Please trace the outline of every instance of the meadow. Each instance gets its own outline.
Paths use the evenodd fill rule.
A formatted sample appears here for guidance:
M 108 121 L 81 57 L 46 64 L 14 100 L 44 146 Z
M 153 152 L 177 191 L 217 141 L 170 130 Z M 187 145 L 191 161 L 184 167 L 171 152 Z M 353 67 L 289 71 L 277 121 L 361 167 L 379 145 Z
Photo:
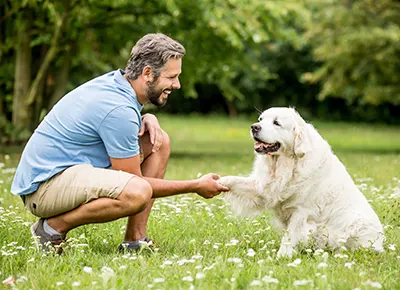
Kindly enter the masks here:
M 109 223 L 82 226 L 70 232 L 68 245 L 62 255 L 45 254 L 34 247 L 29 227 L 37 219 L 24 208 L 20 198 L 13 196 L 9 191 L 19 154 L 2 148 L 0 158 L 0 288 L 31 289 L 342 289 L 400 289 L 400 128 L 377 125 L 313 122 L 344 164 L 377 213 L 384 225 L 386 237 L 385 252 L 378 254 L 363 249 L 352 252 L 342 249 L 339 254 L 317 249 L 307 249 L 290 259 L 275 259 L 282 234 L 272 226 L 270 214 L 250 219 L 235 217 L 220 196 L 207 201 L 193 193 L 156 200 L 150 219 L 148 230 L 149 236 L 156 241 L 159 247 L 153 250 L 145 249 L 135 254 L 121 254 L 116 250 L 123 236 L 126 219 Z M 160 115 L 161 126 L 171 135 L 172 151 L 166 179 L 193 179 L 210 172 L 226 175 L 247 174 L 251 171 L 253 158 L 253 143 L 249 135 L 249 126 L 256 120 L 244 119 L 228 119 L 220 117 L 178 116 Z

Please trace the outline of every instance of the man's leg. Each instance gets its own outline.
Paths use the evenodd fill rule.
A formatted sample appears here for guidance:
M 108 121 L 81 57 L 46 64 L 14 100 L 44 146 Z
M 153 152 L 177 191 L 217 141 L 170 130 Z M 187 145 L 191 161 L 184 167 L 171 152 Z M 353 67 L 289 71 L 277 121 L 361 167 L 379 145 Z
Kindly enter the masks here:
M 148 132 L 147 132 L 142 136 L 141 144 L 145 160 L 141 164 L 142 175 L 146 177 L 159 178 L 164 178 L 170 153 L 170 140 L 168 135 L 164 132 L 162 147 L 156 152 L 152 154 L 152 144 L 151 144 Z M 146 208 L 141 212 L 135 215 L 128 217 L 128 221 L 124 241 L 135 241 L 140 239 L 146 237 L 146 229 L 149 216 L 154 200 L 155 199 L 151 199 Z
M 52 228 L 61 234 L 65 234 L 72 229 L 85 224 L 106 222 L 111 221 L 138 213 L 144 210 L 151 200 L 152 192 L 150 184 L 142 178 L 132 177 L 128 182 L 122 191 L 116 199 L 108 198 L 99 198 L 84 204 L 70 211 L 47 219 L 47 224 Z

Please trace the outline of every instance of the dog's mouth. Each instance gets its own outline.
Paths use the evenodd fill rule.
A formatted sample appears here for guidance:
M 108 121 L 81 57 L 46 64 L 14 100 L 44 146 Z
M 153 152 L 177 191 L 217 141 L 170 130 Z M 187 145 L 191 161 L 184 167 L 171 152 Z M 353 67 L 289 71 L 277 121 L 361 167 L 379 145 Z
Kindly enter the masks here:
M 278 151 L 281 146 L 282 145 L 278 142 L 272 143 L 267 143 L 263 142 L 256 137 L 254 137 L 255 142 L 254 147 L 254 149 L 257 153 L 264 154 L 270 153 Z

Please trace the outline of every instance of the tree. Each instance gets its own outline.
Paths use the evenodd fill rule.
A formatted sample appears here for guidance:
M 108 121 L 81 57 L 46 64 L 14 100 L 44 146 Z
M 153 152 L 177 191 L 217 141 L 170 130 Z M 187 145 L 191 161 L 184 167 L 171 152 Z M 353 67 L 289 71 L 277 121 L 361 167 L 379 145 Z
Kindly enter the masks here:
M 265 43 L 273 37 L 293 38 L 297 35 L 288 23 L 294 19 L 303 17 L 301 8 L 298 4 L 277 3 L 273 1 L 205 0 L 195 2 L 187 0 L 178 1 L 170 0 L 153 1 L 105 0 L 74 0 L 70 1 L 54 0 L 17 0 L 5 2 L 1 7 L 5 14 L 0 21 L 8 28 L 2 30 L 6 35 L 8 49 L 0 48 L 1 52 L 12 56 L 11 49 L 15 52 L 15 68 L 14 91 L 12 110 L 12 122 L 14 127 L 30 131 L 34 129 L 44 114 L 63 96 L 69 85 L 73 87 L 94 76 L 125 65 L 132 45 L 140 37 L 149 32 L 161 31 L 182 42 L 186 47 L 188 52 L 185 58 L 185 68 L 183 77 L 185 96 L 198 97 L 194 86 L 198 83 L 206 83 L 215 85 L 222 91 L 227 104 L 233 115 L 235 108 L 231 103 L 236 99 L 243 99 L 244 95 L 237 83 L 245 79 L 247 83 L 252 83 L 255 91 L 258 85 L 270 77 L 267 68 L 259 65 L 257 49 L 263 49 Z
M 310 1 L 309 7 L 314 11 L 313 20 L 310 24 L 306 36 L 314 47 L 314 53 L 316 60 L 322 64 L 320 68 L 304 75 L 305 79 L 311 82 L 321 82 L 322 88 L 318 98 L 323 99 L 329 96 L 343 98 L 350 103 L 371 104 L 376 105 L 387 102 L 400 106 L 400 2 L 395 0 L 331 0 L 318 4 L 314 1 Z

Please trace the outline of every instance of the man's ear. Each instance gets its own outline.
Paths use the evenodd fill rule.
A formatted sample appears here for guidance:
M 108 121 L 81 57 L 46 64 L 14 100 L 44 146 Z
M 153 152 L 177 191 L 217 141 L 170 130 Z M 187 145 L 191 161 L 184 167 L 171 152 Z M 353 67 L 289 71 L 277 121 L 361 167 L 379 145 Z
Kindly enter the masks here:
M 142 75 L 143 77 L 146 82 L 151 82 L 153 79 L 153 74 L 152 70 L 150 66 L 146 66 L 143 68 Z
M 293 147 L 295 156 L 299 158 L 303 158 L 306 153 L 310 152 L 312 148 L 310 138 L 308 132 L 307 123 L 303 126 L 296 124 L 294 130 L 294 136 L 295 134 Z

